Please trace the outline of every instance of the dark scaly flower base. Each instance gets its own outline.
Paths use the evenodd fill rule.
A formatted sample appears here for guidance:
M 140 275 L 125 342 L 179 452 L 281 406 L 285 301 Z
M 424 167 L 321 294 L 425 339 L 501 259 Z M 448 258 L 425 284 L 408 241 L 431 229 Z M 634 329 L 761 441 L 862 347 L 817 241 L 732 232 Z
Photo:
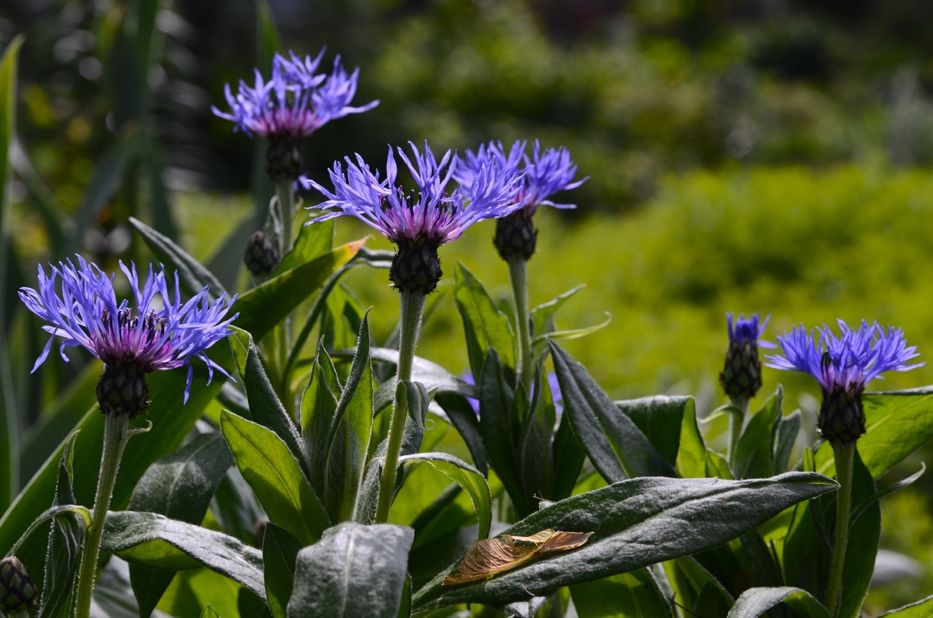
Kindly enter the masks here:
M 762 386 L 761 371 L 762 366 L 759 359 L 757 345 L 754 343 L 732 342 L 726 354 L 725 366 L 719 376 L 724 392 L 733 400 L 748 400 L 754 397 Z
M 248 241 L 244 256 L 244 263 L 251 274 L 256 277 L 264 277 L 270 275 L 280 261 L 281 257 L 277 244 L 273 238 L 262 230 L 258 230 L 252 234 Z
M 37 590 L 21 561 L 13 556 L 0 559 L 0 610 L 7 612 L 18 612 L 29 608 L 34 604 L 37 594 Z
M 390 270 L 390 279 L 396 289 L 402 292 L 409 292 L 427 294 L 434 290 L 442 275 L 442 269 L 437 252 L 439 243 L 425 240 L 413 241 L 401 239 L 397 241 L 398 251 L 393 260 Z
M 145 371 L 139 364 L 130 359 L 124 362 L 108 363 L 105 368 L 96 390 L 99 405 L 103 413 L 117 415 L 127 415 L 131 418 L 147 412 L 150 403 L 148 387 L 145 380 Z
M 517 259 L 528 261 L 536 250 L 537 231 L 533 223 L 533 215 L 526 213 L 523 208 L 505 217 L 498 219 L 494 239 L 494 244 L 500 256 L 506 261 Z
M 866 431 L 865 424 L 865 418 L 861 396 L 863 388 L 847 391 L 841 388 L 834 388 L 831 392 L 824 391 L 818 419 L 818 426 L 821 436 L 831 443 L 836 444 L 854 443 Z
M 303 164 L 303 157 L 297 140 L 270 135 L 266 161 L 266 173 L 274 182 L 293 181 L 300 177 Z

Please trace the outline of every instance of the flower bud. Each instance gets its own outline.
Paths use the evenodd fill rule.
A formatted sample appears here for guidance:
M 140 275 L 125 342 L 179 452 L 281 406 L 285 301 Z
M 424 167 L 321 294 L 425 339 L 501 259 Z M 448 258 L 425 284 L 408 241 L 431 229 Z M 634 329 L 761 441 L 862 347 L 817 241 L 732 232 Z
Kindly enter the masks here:
M 117 415 L 126 414 L 131 418 L 146 412 L 149 406 L 149 391 L 145 379 L 145 371 L 137 362 L 124 362 L 108 363 L 98 383 L 96 391 L 98 402 L 103 413 Z
M 270 135 L 266 161 L 266 173 L 275 182 L 296 181 L 300 175 L 303 164 L 303 157 L 297 140 L 287 137 Z
M 830 391 L 823 391 L 823 398 L 818 418 L 818 428 L 822 437 L 831 443 L 836 444 L 854 443 L 860 436 L 866 432 L 864 410 L 861 396 L 862 389 L 846 390 L 842 388 L 835 388 Z
M 412 292 L 427 294 L 434 290 L 442 275 L 441 264 L 437 253 L 438 245 L 429 241 L 412 241 L 405 239 L 397 240 L 398 250 L 393 260 L 390 270 L 390 278 L 396 289 L 402 292 Z
M 534 226 L 532 214 L 527 213 L 523 208 L 505 217 L 498 219 L 494 239 L 494 244 L 500 256 L 506 261 L 517 259 L 528 262 L 536 250 L 536 243 L 537 231 Z
M 732 341 L 726 354 L 725 364 L 720 376 L 720 382 L 726 394 L 733 400 L 748 400 L 754 397 L 762 386 L 761 371 L 761 363 L 759 359 L 757 345 L 754 341 Z
M 37 589 L 20 560 L 13 555 L 0 560 L 0 609 L 6 612 L 17 612 L 27 609 L 33 605 L 37 596 Z
M 258 230 L 252 234 L 248 241 L 244 257 L 244 263 L 249 271 L 254 277 L 263 278 L 271 274 L 280 261 L 281 257 L 279 249 L 274 239 L 262 230 Z

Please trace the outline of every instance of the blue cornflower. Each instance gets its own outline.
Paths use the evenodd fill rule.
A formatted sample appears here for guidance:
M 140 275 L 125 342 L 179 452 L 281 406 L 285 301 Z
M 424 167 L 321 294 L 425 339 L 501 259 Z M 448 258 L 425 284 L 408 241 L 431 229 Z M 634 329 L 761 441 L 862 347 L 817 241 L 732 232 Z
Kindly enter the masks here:
M 98 387 L 98 398 L 104 412 L 138 414 L 146 409 L 148 392 L 143 377 L 148 372 L 174 369 L 183 366 L 188 368 L 184 397 L 187 403 L 193 375 L 192 358 L 198 358 L 207 365 L 209 382 L 215 369 L 230 379 L 229 374 L 206 355 L 205 350 L 231 333 L 229 326 L 236 316 L 226 317 L 234 299 L 209 300 L 207 287 L 186 302 L 182 302 L 178 277 L 174 278 L 174 294 L 170 294 L 168 282 L 164 269 L 156 273 L 150 264 L 148 275 L 141 288 L 135 264 L 120 266 L 133 291 L 133 305 L 127 300 L 117 302 L 112 278 L 95 265 L 77 256 L 77 265 L 70 260 L 49 267 L 52 273 L 48 276 L 42 266 L 38 267 L 38 289 L 21 287 L 18 294 L 27 308 L 47 323 L 43 328 L 51 336 L 31 371 L 35 371 L 49 356 L 55 336 L 61 339 L 59 351 L 63 361 L 69 362 L 64 350 L 69 347 L 81 346 L 103 361 L 106 369 Z
M 563 209 L 576 207 L 572 204 L 555 203 L 548 198 L 561 191 L 577 188 L 588 179 L 575 179 L 577 168 L 573 163 L 569 151 L 565 147 L 544 149 L 536 139 L 530 158 L 526 153 L 526 141 L 516 141 L 507 152 L 501 142 L 492 141 L 479 147 L 475 152 L 469 150 L 457 170 L 457 178 L 460 183 L 468 186 L 472 182 L 481 166 L 492 157 L 505 169 L 522 174 L 524 179 L 520 190 L 516 197 L 521 206 L 515 213 L 498 221 L 494 243 L 501 257 L 507 261 L 515 260 L 526 261 L 535 253 L 537 233 L 532 218 L 538 206 L 545 205 Z
M 735 402 L 746 402 L 754 396 L 762 386 L 761 371 L 761 364 L 758 353 L 758 347 L 776 347 L 771 342 L 759 340 L 769 320 L 769 315 L 761 323 L 757 314 L 747 318 L 740 316 L 734 320 L 732 314 L 728 314 L 727 319 L 729 342 L 729 347 L 726 353 L 724 368 L 720 374 L 720 382 L 726 394 Z
M 225 95 L 230 111 L 226 112 L 212 105 L 212 111 L 216 116 L 234 122 L 237 130 L 270 138 L 270 147 L 267 156 L 267 171 L 274 180 L 294 180 L 301 172 L 301 154 L 296 144 L 330 121 L 347 115 L 368 111 L 380 103 L 375 100 L 356 108 L 350 104 L 356 93 L 359 69 L 349 73 L 343 68 L 338 55 L 329 74 L 317 72 L 324 50 L 315 57 L 300 57 L 291 52 L 289 58 L 278 54 L 274 56 L 270 78 L 266 80 L 258 68 L 254 70 L 254 82 L 252 86 L 240 80 L 235 96 L 229 84 L 225 85 Z
M 465 184 L 469 184 L 481 165 L 491 156 L 497 159 L 503 167 L 513 169 L 524 175 L 523 187 L 517 197 L 522 203 L 525 214 L 532 215 L 539 205 L 546 205 L 561 209 L 575 209 L 575 204 L 556 203 L 548 199 L 558 192 L 575 189 L 583 184 L 588 178 L 576 179 L 577 167 L 572 161 L 569 150 L 564 147 L 542 149 L 539 141 L 535 140 L 530 158 L 526 153 L 527 145 L 525 141 L 521 140 L 515 142 L 507 152 L 501 142 L 492 141 L 479 147 L 475 152 L 468 150 L 457 171 L 458 180 Z
M 883 328 L 877 323 L 862 322 L 858 329 L 853 329 L 841 320 L 837 321 L 841 335 L 837 336 L 827 325 L 819 327 L 812 332 L 801 326 L 778 338 L 783 354 L 767 356 L 767 365 L 774 368 L 807 372 L 819 382 L 823 395 L 823 402 L 820 413 L 819 426 L 824 437 L 831 441 L 853 441 L 864 432 L 864 414 L 862 410 L 861 397 L 867 383 L 888 371 L 906 371 L 921 367 L 923 363 L 907 364 L 919 355 L 915 346 L 908 346 L 902 330 L 891 327 Z
M 285 137 L 296 139 L 306 137 L 331 120 L 350 114 L 368 111 L 380 103 L 376 100 L 356 108 L 350 105 L 357 89 L 358 69 L 348 74 L 342 66 L 338 55 L 329 75 L 317 72 L 324 50 L 315 57 L 301 58 L 290 52 L 290 59 L 278 54 L 274 57 L 270 80 L 266 81 L 259 69 L 254 70 L 255 79 L 253 87 L 240 80 L 236 96 L 228 83 L 225 88 L 225 96 L 231 112 L 224 112 L 213 105 L 212 110 L 218 117 L 235 122 L 236 128 L 250 134 Z
M 429 292 L 433 290 L 441 274 L 437 253 L 438 247 L 457 238 L 471 225 L 481 220 L 506 216 L 522 206 L 515 198 L 520 188 L 521 176 L 490 156 L 479 168 L 468 186 L 453 181 L 458 161 L 457 155 L 449 150 L 438 160 L 426 143 L 422 152 L 410 142 L 410 155 L 401 148 L 388 148 L 385 177 L 370 168 L 360 155 L 345 158 L 346 168 L 338 160 L 329 171 L 333 192 L 306 176 L 299 179 L 306 189 L 315 189 L 328 199 L 310 208 L 329 211 L 308 223 L 327 220 L 339 216 L 352 216 L 375 228 L 397 245 L 399 250 L 390 273 L 391 279 L 399 290 Z M 398 168 L 395 157 L 396 152 L 407 168 L 414 182 L 414 191 L 409 191 L 398 183 Z

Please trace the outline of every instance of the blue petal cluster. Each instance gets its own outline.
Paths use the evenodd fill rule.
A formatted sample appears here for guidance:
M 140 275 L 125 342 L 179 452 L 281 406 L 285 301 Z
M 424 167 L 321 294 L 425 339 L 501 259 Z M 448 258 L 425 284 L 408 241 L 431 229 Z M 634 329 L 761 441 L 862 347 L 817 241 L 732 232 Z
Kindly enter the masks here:
M 569 151 L 566 147 L 542 149 L 539 141 L 535 140 L 530 157 L 527 153 L 527 143 L 523 141 L 516 141 L 507 152 L 502 143 L 497 141 L 492 141 L 479 147 L 476 151 L 468 151 L 457 170 L 458 181 L 465 185 L 469 185 L 483 164 L 490 158 L 496 159 L 502 167 L 524 175 L 523 187 L 517 198 L 528 215 L 532 215 L 538 206 L 545 205 L 563 209 L 576 208 L 574 204 L 557 203 L 550 201 L 550 197 L 561 191 L 574 189 L 582 185 L 589 178 L 575 179 L 577 167 L 572 160 Z
M 174 294 L 170 294 L 165 269 L 155 272 L 150 264 L 148 275 L 141 288 L 135 264 L 120 266 L 133 291 L 133 306 L 127 299 L 117 302 L 112 278 L 95 265 L 77 256 L 77 264 L 70 260 L 51 266 L 49 276 L 40 264 L 38 271 L 38 289 L 20 287 L 19 296 L 29 310 L 47 323 L 42 329 L 51 335 L 33 368 L 33 373 L 48 357 L 55 337 L 61 338 L 60 355 L 68 363 L 64 349 L 81 345 L 106 364 L 133 363 L 145 372 L 175 369 L 184 365 L 188 367 L 185 402 L 189 396 L 193 371 L 190 358 L 198 358 L 206 364 L 211 379 L 215 369 L 230 378 L 226 371 L 206 356 L 205 350 L 231 333 L 229 325 L 237 316 L 226 317 L 235 298 L 211 301 L 206 287 L 186 302 L 182 302 L 178 277 L 174 278 Z
M 732 314 L 728 314 L 727 319 L 729 340 L 730 344 L 736 344 L 740 345 L 753 344 L 765 348 L 774 348 L 775 344 L 760 339 L 771 317 L 767 315 L 764 320 L 760 321 L 759 315 L 755 314 L 748 318 L 741 315 L 734 319 Z
M 837 321 L 841 335 L 837 336 L 826 324 L 810 332 L 801 325 L 786 335 L 777 337 L 784 355 L 771 355 L 767 357 L 767 365 L 773 368 L 806 372 L 816 378 L 825 393 L 839 390 L 850 393 L 860 393 L 867 383 L 887 371 L 906 371 L 920 367 L 923 363 L 907 364 L 918 355 L 915 346 L 908 346 L 902 330 L 891 327 L 883 328 L 876 322 L 870 324 L 863 320 L 858 329 L 853 329 L 841 320 Z
M 350 105 L 357 89 L 358 69 L 349 74 L 342 66 L 338 55 L 329 74 L 317 72 L 324 50 L 315 57 L 307 56 L 303 58 L 291 53 L 289 57 L 275 54 L 270 80 L 266 80 L 258 69 L 254 70 L 254 84 L 251 86 L 240 80 L 235 96 L 229 84 L 225 86 L 225 95 L 230 111 L 226 112 L 212 106 L 213 113 L 219 117 L 234 122 L 237 129 L 252 134 L 293 139 L 306 137 L 331 120 L 350 114 L 368 111 L 380 103 L 376 100 L 356 108 Z
M 454 178 L 459 162 L 458 156 L 450 149 L 438 160 L 426 142 L 422 151 L 409 141 L 410 153 L 401 148 L 388 148 L 385 178 L 377 170 L 373 171 L 360 155 L 345 158 L 346 169 L 338 160 L 329 171 L 333 192 L 306 176 L 299 180 L 306 189 L 314 189 L 327 197 L 326 201 L 308 208 L 329 211 L 308 223 L 312 223 L 340 216 L 352 216 L 373 227 L 394 242 L 404 241 L 425 242 L 440 245 L 456 239 L 471 225 L 481 220 L 506 216 L 523 206 L 516 198 L 522 186 L 522 175 L 492 155 L 477 163 L 476 170 L 469 184 L 458 183 Z M 414 182 L 414 191 L 409 191 L 398 182 L 398 167 L 395 156 L 397 152 Z

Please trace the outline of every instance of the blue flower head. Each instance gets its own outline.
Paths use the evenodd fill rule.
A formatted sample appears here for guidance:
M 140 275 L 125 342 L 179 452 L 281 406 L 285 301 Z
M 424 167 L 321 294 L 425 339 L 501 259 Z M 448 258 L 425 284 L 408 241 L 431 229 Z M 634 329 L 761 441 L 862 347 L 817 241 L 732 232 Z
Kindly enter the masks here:
M 274 56 L 270 79 L 266 80 L 260 70 L 255 68 L 253 85 L 240 81 L 235 95 L 229 84 L 224 88 L 229 111 L 224 111 L 212 106 L 213 113 L 217 116 L 235 123 L 236 128 L 250 134 L 295 140 L 306 137 L 331 120 L 350 114 L 365 112 L 379 104 L 377 100 L 355 108 L 351 103 L 357 89 L 358 69 L 349 74 L 342 66 L 338 55 L 330 73 L 319 73 L 318 69 L 323 55 L 323 50 L 315 57 L 307 56 L 303 58 L 292 53 L 287 57 L 278 54 Z
M 826 324 L 812 332 L 800 326 L 778 339 L 783 354 L 767 356 L 768 367 L 805 372 L 814 377 L 820 385 L 823 398 L 818 425 L 823 436 L 830 441 L 853 442 L 865 431 L 861 397 L 867 383 L 888 371 L 906 371 L 921 367 L 923 363 L 908 364 L 918 356 L 915 346 L 908 346 L 902 330 L 891 327 L 883 328 L 876 322 L 870 324 L 864 320 L 857 329 L 852 329 L 843 320 L 838 320 L 840 335 L 836 335 Z
M 726 353 L 724 367 L 720 375 L 720 382 L 726 394 L 735 402 L 746 402 L 754 396 L 762 386 L 761 371 L 761 364 L 758 354 L 758 347 L 775 347 L 770 342 L 759 340 L 767 324 L 769 316 L 761 323 L 757 314 L 747 318 L 740 316 L 734 320 L 732 314 L 727 315 L 729 347 Z
M 215 369 L 228 377 L 227 372 L 205 355 L 205 350 L 231 333 L 229 326 L 236 316 L 227 317 L 233 299 L 210 300 L 206 287 L 188 301 L 182 302 L 177 275 L 171 293 L 164 269 L 155 273 L 151 265 L 141 288 L 135 264 L 120 266 L 133 291 L 133 302 L 126 300 L 117 301 L 113 285 L 113 278 L 77 255 L 77 264 L 70 260 L 51 266 L 49 276 L 40 264 L 38 271 L 38 289 L 24 287 L 19 290 L 19 296 L 29 310 L 47 323 L 42 328 L 51 336 L 33 367 L 33 372 L 46 361 L 56 336 L 61 340 L 59 351 L 63 361 L 69 362 L 64 350 L 69 347 L 81 346 L 103 361 L 105 369 L 101 384 L 115 371 L 128 371 L 137 379 L 149 372 L 188 367 L 184 399 L 188 400 L 193 373 L 191 358 L 198 358 L 207 365 L 209 382 Z
M 338 160 L 328 172 L 334 190 L 303 176 L 299 181 L 307 189 L 314 189 L 327 197 L 325 201 L 310 207 L 325 212 L 308 223 L 313 223 L 341 216 L 352 216 L 371 226 L 397 245 L 399 250 L 389 277 L 399 290 L 427 293 L 434 289 L 441 274 L 437 251 L 438 247 L 459 237 L 468 227 L 481 220 L 506 216 L 522 206 L 515 198 L 520 188 L 521 176 L 491 156 L 480 166 L 469 185 L 456 182 L 454 176 L 458 163 L 458 156 L 449 150 L 438 160 L 426 142 L 422 152 L 410 142 L 410 154 L 401 148 L 388 148 L 385 176 L 370 167 L 360 155 L 345 158 L 346 169 Z M 396 153 L 412 178 L 413 189 L 399 183 Z
M 482 145 L 475 151 L 468 151 L 457 170 L 457 176 L 461 183 L 468 185 L 482 165 L 491 157 L 499 161 L 501 166 L 524 175 L 524 182 L 517 198 L 521 203 L 526 215 L 532 215 L 540 204 L 562 209 L 576 208 L 574 204 L 555 203 L 549 199 L 560 191 L 576 189 L 589 178 L 576 179 L 577 167 L 572 160 L 569 150 L 565 147 L 542 149 L 539 141 L 535 140 L 530 158 L 527 154 L 527 145 L 525 141 L 516 141 L 507 152 L 502 143 L 495 141 Z

